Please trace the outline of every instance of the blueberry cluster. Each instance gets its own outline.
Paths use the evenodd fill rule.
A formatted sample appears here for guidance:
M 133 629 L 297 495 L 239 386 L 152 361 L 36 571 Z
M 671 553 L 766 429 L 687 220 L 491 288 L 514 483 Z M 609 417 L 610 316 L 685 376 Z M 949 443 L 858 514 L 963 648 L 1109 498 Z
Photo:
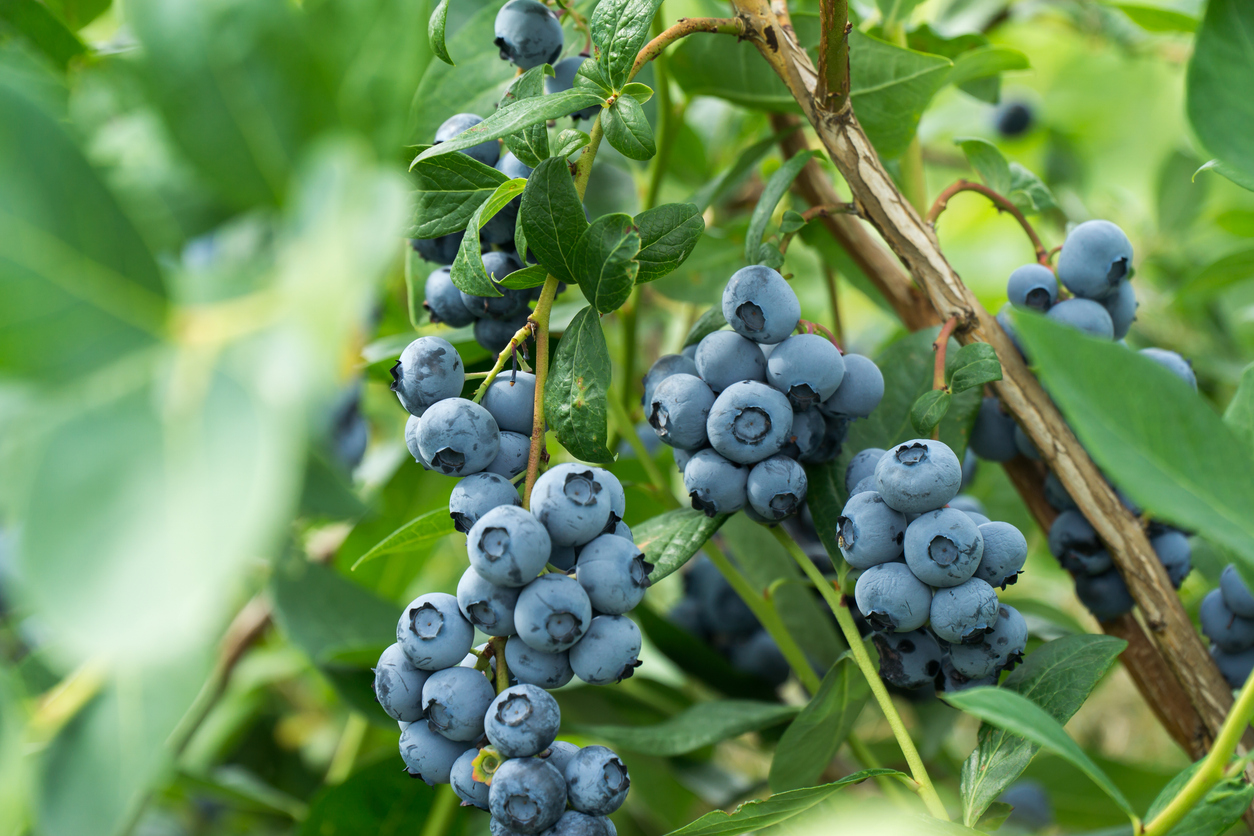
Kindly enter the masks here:
M 898 687 L 911 689 L 933 684 L 944 690 L 995 683 L 999 672 L 1012 668 L 1022 657 L 1028 633 L 1024 619 L 1014 608 L 999 602 L 995 589 L 1014 583 L 1026 559 L 1027 541 L 1014 525 L 990 521 L 977 511 L 950 506 L 962 487 L 962 466 L 950 447 L 938 441 L 917 438 L 886 451 L 873 448 L 859 452 L 850 462 L 845 477 L 850 496 L 838 521 L 840 552 L 858 573 L 854 595 L 857 608 L 873 630 L 884 680 Z
M 467 532 L 468 565 L 455 594 L 426 593 L 408 604 L 397 625 L 396 642 L 384 652 L 375 670 L 375 694 L 380 704 L 401 726 L 400 751 L 409 772 L 431 784 L 450 783 L 463 802 L 491 811 L 496 836 L 543 833 L 547 836 L 610 836 L 615 830 L 606 817 L 623 803 L 630 783 L 625 766 L 608 748 L 556 742 L 561 711 L 549 691 L 574 680 L 601 686 L 631 676 L 638 664 L 642 634 L 625 614 L 642 601 L 651 569 L 623 523 L 626 496 L 619 481 L 606 470 L 578 464 L 559 464 L 541 475 L 533 487 L 531 510 L 523 510 L 516 488 L 496 473 L 483 472 L 464 477 L 453 490 L 449 507 L 458 529 Z M 490 638 L 488 643 L 474 648 L 476 630 Z
M 735 272 L 722 293 L 722 312 L 733 330 L 709 333 L 689 353 L 661 356 L 644 377 L 643 403 L 648 421 L 661 441 L 672 447 L 693 507 L 711 516 L 743 510 L 758 522 L 777 522 L 798 513 L 807 495 L 807 479 L 803 464 L 831 461 L 839 454 L 851 420 L 871 414 L 883 396 L 884 379 L 873 361 L 859 355 L 844 355 L 832 341 L 813 333 L 793 334 L 800 322 L 800 304 L 794 291 L 779 273 L 766 266 L 750 266 Z
M 1199 609 L 1199 618 L 1203 633 L 1211 642 L 1211 655 L 1224 678 L 1233 689 L 1240 688 L 1254 671 L 1254 597 L 1234 566 L 1229 565 L 1222 571 L 1219 587 L 1204 596 Z

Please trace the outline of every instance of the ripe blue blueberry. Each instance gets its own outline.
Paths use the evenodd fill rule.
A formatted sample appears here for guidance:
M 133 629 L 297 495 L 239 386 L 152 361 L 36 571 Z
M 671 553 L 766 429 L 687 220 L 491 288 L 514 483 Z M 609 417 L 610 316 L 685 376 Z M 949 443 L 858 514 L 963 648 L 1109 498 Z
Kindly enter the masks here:
M 998 323 L 1019 353 L 1026 357 L 1024 350 L 1011 317 L 1012 305 L 1006 303 L 999 311 L 995 318 Z
M 391 369 L 392 382 L 390 387 L 407 411 L 414 415 L 421 416 L 427 408 L 444 399 L 455 398 L 460 395 L 465 378 L 463 365 L 459 354 L 451 344 L 439 337 L 427 336 L 414 340 L 404 349 L 395 365 Z
M 417 432 L 417 443 L 423 460 L 429 462 L 432 468 L 446 475 L 464 476 L 484 470 L 493 460 L 499 451 L 499 431 L 495 421 L 486 409 L 470 400 L 459 398 L 447 398 L 427 408 L 420 421 Z
M 730 385 L 719 395 L 710 409 L 706 429 L 710 443 L 725 458 L 743 464 L 754 464 L 778 453 L 791 435 L 793 412 L 785 396 L 768 385 L 753 381 L 742 381 Z
M 467 750 L 454 762 L 450 776 L 450 782 L 455 793 L 464 803 L 488 811 L 489 785 L 473 779 L 473 763 L 479 754 L 479 750 L 472 748 Z
M 519 683 L 534 685 L 547 690 L 558 688 L 570 682 L 574 675 L 567 650 L 552 653 L 536 650 L 528 646 L 520 637 L 515 635 L 506 640 L 505 657 L 510 675 L 516 678 Z
M 884 395 L 884 381 L 882 373 L 876 364 L 867 357 L 856 354 L 847 354 L 843 356 L 844 362 L 844 375 L 837 391 L 818 406 L 826 414 L 843 416 L 851 418 L 868 417 L 879 405 Z
M 527 179 L 534 170 L 523 163 L 510 151 L 506 151 L 494 167 L 511 179 Z
M 1086 298 L 1074 297 L 1057 304 L 1051 308 L 1046 317 L 1100 339 L 1113 340 L 1114 328 L 1111 314 L 1098 302 Z
M 534 649 L 552 653 L 568 650 L 582 638 L 592 618 L 592 605 L 583 587 L 574 579 L 563 575 L 550 573 L 540 576 L 522 589 L 515 611 L 515 624 L 519 635 L 526 644 Z
M 406 447 L 417 463 L 421 464 L 425 470 L 432 470 L 430 463 L 424 459 L 419 444 L 418 435 L 422 420 L 417 416 L 410 414 L 407 419 L 404 431 Z
M 1157 348 L 1147 348 L 1140 351 L 1142 355 L 1151 359 L 1163 366 L 1186 382 L 1196 391 L 1197 383 L 1196 376 L 1190 363 L 1177 353 L 1169 350 Z
M 830 460 L 829 451 L 824 444 L 827 433 L 827 418 L 817 409 L 812 409 L 794 413 L 791 436 L 782 449 L 781 453 L 804 463 L 820 463 Z
M 1112 568 L 1101 574 L 1075 574 L 1075 581 L 1077 596 L 1084 605 L 1099 622 L 1107 622 L 1126 614 L 1132 610 L 1134 603 L 1124 581 L 1117 571 Z
M 608 836 L 609 832 L 606 824 L 609 820 L 603 817 L 592 816 L 572 810 L 568 810 L 564 813 L 557 823 L 544 832 L 543 836 Z
M 543 751 L 553 743 L 560 726 L 560 710 L 555 699 L 543 689 L 531 684 L 519 684 L 506 689 L 496 696 L 487 710 L 485 720 L 485 734 L 501 756 L 507 758 L 529 758 Z
M 1238 616 L 1245 618 L 1254 618 L 1254 597 L 1237 570 L 1234 565 L 1230 564 L 1223 569 L 1220 580 L 1220 586 L 1224 602 L 1229 609 Z
M 1034 263 L 1019 267 L 1011 273 L 1007 285 L 1007 295 L 1010 303 L 1015 306 L 1031 308 L 1045 313 L 1058 299 L 1058 282 L 1052 270 L 1042 265 Z
M 563 776 L 552 766 L 542 760 L 524 756 L 518 756 L 501 764 L 494 774 L 489 793 L 489 807 L 492 818 L 511 830 L 521 834 L 538 834 L 557 823 L 566 807 L 567 793 Z
M 997 621 L 992 630 L 984 636 L 982 642 L 971 644 L 953 644 L 950 648 L 950 657 L 953 667 L 966 678 L 975 679 L 993 676 L 1002 671 L 1012 669 L 1022 658 L 1028 635 L 1026 623 L 1020 613 L 1012 607 L 1001 603 L 998 609 Z
M 515 632 L 514 611 L 519 593 L 519 588 L 496 585 L 484 579 L 472 566 L 463 573 L 457 588 L 457 601 L 462 614 L 476 627 L 489 636 L 510 636 Z
M 1052 804 L 1043 786 L 1033 780 L 1020 780 L 1008 787 L 996 800 L 1010 805 L 1014 808 L 1006 822 L 1009 827 L 1013 827 L 1015 831 L 1036 833 L 1052 826 L 1055 820 Z
M 451 282 L 451 268 L 446 266 L 438 269 L 429 274 L 424 287 L 425 300 L 423 306 L 428 312 L 432 323 L 443 323 L 455 328 L 470 325 L 474 320 L 474 316 L 466 308 L 462 301 L 461 291 Z
M 904 543 L 904 552 L 907 565 L 922 582 L 934 587 L 953 587 L 963 583 L 974 575 L 983 555 L 983 540 L 976 524 L 960 509 L 942 508 L 938 510 L 923 513 L 907 526 Z
M 482 347 L 495 354 L 504 350 L 510 343 L 514 336 L 527 322 L 529 311 L 525 310 L 516 315 L 505 319 L 480 318 L 475 320 L 473 328 L 473 333 L 476 340 Z
M 684 489 L 688 492 L 694 509 L 703 511 L 709 518 L 721 514 L 731 514 L 744 508 L 747 502 L 746 487 L 749 471 L 745 466 L 728 460 L 712 449 L 707 448 L 692 454 L 683 470 Z
M 839 534 L 838 543 L 842 554 L 852 567 L 862 569 L 896 560 L 902 556 L 905 533 L 907 526 L 905 515 L 889 507 L 878 493 L 872 490 L 853 494 L 845 505 L 838 520 Z
M 613 496 L 592 467 L 576 463 L 564 463 L 552 467 L 536 480 L 531 497 L 531 511 L 547 530 L 553 544 L 576 546 L 591 542 L 604 531 L 611 517 Z
M 947 507 L 959 510 L 969 515 L 974 514 L 979 516 L 986 517 L 986 510 L 982 502 L 976 497 L 966 494 L 960 494 L 949 501 Z
M 621 483 L 611 472 L 602 468 L 597 467 L 592 469 L 594 481 L 600 486 L 602 495 L 608 498 L 610 509 L 609 521 L 604 529 L 604 533 L 615 533 L 626 512 L 626 495 Z
M 491 413 L 502 431 L 509 431 L 529 436 L 532 430 L 535 393 L 535 375 L 521 370 L 508 374 L 501 374 L 492 381 L 481 400 L 481 405 Z
M 404 653 L 399 643 L 394 643 L 383 652 L 374 670 L 374 693 L 379 704 L 390 717 L 401 722 L 414 722 L 422 718 L 422 688 L 430 674 L 413 666 Z
M 997 685 L 997 679 L 996 675 L 983 678 L 973 679 L 966 677 L 955 669 L 950 656 L 947 652 L 942 661 L 942 670 L 936 684 L 937 691 L 948 693 L 960 692 L 977 687 L 992 687 Z
M 449 740 L 429 727 L 427 722 L 419 721 L 411 723 L 402 723 L 399 747 L 406 769 L 411 776 L 419 778 L 431 786 L 450 783 L 452 767 L 467 748 L 467 743 Z
M 428 725 L 434 730 L 451 740 L 466 742 L 477 740 L 484 734 L 484 716 L 495 697 L 494 691 L 484 674 L 474 668 L 455 666 L 432 673 L 423 688 L 423 709 Z
M 1075 227 L 1066 238 L 1059 254 L 1057 264 L 1058 279 L 1076 296 L 1088 299 L 1103 299 L 1113 293 L 1119 283 L 1128 277 L 1132 265 L 1133 253 L 1131 243 L 1119 227 L 1106 220 L 1094 220 L 1082 223 Z
M 875 475 L 879 492 L 889 506 L 904 513 L 913 514 L 941 508 L 960 492 L 962 475 L 960 462 L 951 449 L 941 442 L 928 439 L 916 439 L 898 445 L 882 456 L 876 466 Z
M 574 85 L 576 75 L 584 61 L 588 60 L 587 56 L 580 55 L 566 58 L 559 61 L 553 65 L 554 76 L 544 78 L 546 93 L 552 94 L 571 89 Z M 573 120 L 585 119 L 590 120 L 594 118 L 601 109 L 601 105 L 593 105 L 571 114 Z
M 759 630 L 751 636 L 733 644 L 728 651 L 728 659 L 737 670 L 762 679 L 773 687 L 779 687 L 787 680 L 791 672 L 791 667 L 773 638 L 764 630 Z
M 521 499 L 515 486 L 506 478 L 498 474 L 487 472 L 479 472 L 463 478 L 455 485 L 450 495 L 449 510 L 457 531 L 467 533 L 482 516 L 494 508 L 504 505 L 514 505 L 521 506 Z
M 499 450 L 497 455 L 484 471 L 495 474 L 511 480 L 526 469 L 530 451 L 530 436 L 519 433 L 505 431 L 500 433 Z
M 675 373 L 661 380 L 654 389 L 650 402 L 646 408 L 648 420 L 661 441 L 672 447 L 682 450 L 698 450 L 707 445 L 707 422 L 710 410 L 715 402 L 715 397 L 709 386 L 698 377 L 684 373 Z
M 485 513 L 467 534 L 467 548 L 470 564 L 478 574 L 491 583 L 503 587 L 521 587 L 535 579 L 548 562 L 551 546 L 548 533 L 534 515 L 518 506 L 508 505 L 495 508 Z
M 983 636 L 992 630 L 998 618 L 998 600 L 995 592 L 989 584 L 977 578 L 971 578 L 960 585 L 936 590 L 932 600 L 930 616 L 932 629 L 938 638 L 953 644 L 979 642 Z
M 775 346 L 767 362 L 766 381 L 785 394 L 796 411 L 805 410 L 833 396 L 841 385 L 845 374 L 844 359 L 839 349 L 825 337 L 815 334 L 799 334 L 787 338 Z
M 757 344 L 735 333 L 728 331 L 717 331 L 708 335 L 698 344 L 695 361 L 700 376 L 715 394 L 719 393 L 736 382 L 748 380 L 766 381 L 766 360 Z
M 979 468 L 979 459 L 969 447 L 964 452 L 962 463 L 962 477 L 961 490 L 965 492 L 974 480 Z M 983 513 L 982 508 L 980 513 Z
M 1049 505 L 1058 511 L 1076 510 L 1077 506 L 1056 474 L 1052 471 L 1046 475 L 1043 487 L 1043 493 Z
M 652 400 L 655 389 L 661 381 L 674 374 L 686 374 L 694 376 L 700 376 L 694 360 L 681 354 L 662 355 L 651 367 L 642 378 L 643 393 L 641 403 L 647 411 Z
M 867 478 L 874 477 L 876 466 L 879 460 L 887 451 L 880 448 L 866 448 L 857 453 L 850 459 L 845 472 L 844 480 L 846 489 L 851 497 L 855 492 L 854 487 Z
M 859 610 L 875 630 L 886 632 L 908 632 L 922 628 L 928 622 L 933 594 L 931 589 L 916 577 L 905 563 L 883 563 L 869 567 L 859 577 L 855 586 L 855 601 Z
M 1191 548 L 1188 537 L 1178 530 L 1168 530 L 1151 538 L 1150 543 L 1156 555 L 1167 571 L 1170 580 L 1174 588 L 1179 588 L 1191 570 Z
M 433 144 L 438 144 L 452 139 L 469 129 L 483 122 L 482 118 L 474 114 L 463 113 L 455 115 L 444 121 L 436 131 Z M 461 152 L 488 166 L 495 166 L 499 158 L 500 146 L 497 140 L 489 140 L 466 149 Z
M 1130 281 L 1124 281 L 1119 283 L 1113 293 L 1101 302 L 1111 316 L 1114 340 L 1122 340 L 1127 334 L 1136 318 L 1138 304 L 1135 291 Z
M 576 568 L 576 579 L 585 592 L 593 608 L 600 613 L 621 614 L 629 611 L 639 604 L 650 584 L 649 575 L 654 566 L 645 560 L 643 553 L 630 539 L 610 534 L 598 536 L 580 551 Z
M 423 259 L 434 264 L 447 265 L 452 264 L 460 248 L 464 235 L 464 230 L 431 239 L 410 239 L 411 246 Z
M 558 570 L 565 573 L 569 573 L 576 564 L 578 556 L 578 551 L 577 547 L 571 546 L 558 546 L 556 545 L 552 547 L 549 563 Z
M 705 627 L 708 632 L 722 636 L 747 637 L 760 628 L 760 624 L 747 605 L 721 573 L 706 556 L 699 555 L 689 563 L 690 569 L 684 577 L 686 595 L 699 601 L 706 621 Z
M 800 316 L 800 306 L 795 292 L 777 271 L 763 265 L 753 265 L 738 270 L 730 279 L 724 289 L 722 297 L 722 311 L 727 321 L 737 333 L 758 343 L 773 344 L 782 342 L 796 329 Z
M 995 587 L 1003 588 L 1015 582 L 1026 561 L 1027 553 L 1027 541 L 1017 527 L 1005 522 L 987 522 L 978 526 L 984 544 L 982 558 L 974 576 L 983 580 Z
M 538 756 L 556 768 L 564 776 L 565 770 L 572 759 L 581 751 L 580 747 L 566 741 L 555 741 L 547 750 Z
M 427 593 L 415 599 L 407 607 L 397 623 L 397 641 L 412 664 L 422 670 L 433 671 L 457 665 L 471 649 L 474 638 L 474 628 L 461 613 L 454 596 L 444 593 Z
M 1112 564 L 1109 556 L 1093 528 L 1077 509 L 1061 512 L 1051 526 L 1048 537 L 1049 550 L 1065 569 L 1073 574 L 1099 575 L 1108 571 Z
M 1212 647 L 1210 651 L 1213 660 L 1230 687 L 1237 690 L 1243 686 L 1254 670 L 1254 648 L 1233 652 L 1224 651 L 1217 647 Z
M 1034 120 L 1032 108 L 1025 102 L 1004 102 L 997 107 L 994 113 L 994 125 L 999 134 L 1008 138 L 1017 137 L 1027 132 L 1032 126 Z M 1035 827 L 1030 830 L 1040 829 Z
M 530 296 L 530 289 L 513 289 L 501 287 L 495 283 L 521 268 L 521 265 L 513 254 L 496 251 L 483 254 L 482 259 L 484 269 L 502 295 L 493 297 L 477 296 L 461 291 L 462 304 L 474 317 L 505 321 L 513 319 L 526 311 Z
M 941 671 L 942 651 L 935 638 L 924 629 L 905 632 L 890 633 L 876 632 L 871 635 L 879 656 L 879 670 L 881 678 L 895 687 L 912 690 L 931 685 Z
M 1199 609 L 1199 619 L 1203 633 L 1219 648 L 1227 652 L 1237 652 L 1254 647 L 1254 620 L 1242 618 L 1231 611 L 1224 602 L 1221 590 L 1212 590 L 1203 599 Z
M 570 665 L 576 676 L 582 681 L 592 685 L 604 685 L 618 682 L 631 676 L 639 663 L 638 658 L 641 647 L 641 634 L 634 622 L 622 615 L 598 615 L 593 618 L 585 635 L 569 652 Z
M 672 448 L 672 454 L 676 467 L 681 475 L 684 471 L 687 464 L 697 451 L 678 448 Z
M 808 485 L 805 469 L 795 459 L 782 455 L 775 455 L 754 465 L 749 472 L 746 487 L 746 493 L 750 507 L 768 521 L 778 521 L 797 513 L 806 497 Z
M 973 426 L 969 442 L 971 448 L 980 459 L 997 462 L 1006 462 L 1015 458 L 1019 452 L 1015 442 L 1016 423 L 1009 415 L 1002 411 L 999 400 L 993 397 L 984 397 Z
M 577 811 L 596 816 L 608 816 L 619 808 L 626 798 L 631 783 L 626 767 L 614 752 L 605 747 L 596 745 L 583 748 L 566 767 L 565 775 L 570 806 Z
M 508 60 L 522 70 L 556 62 L 563 46 L 563 35 L 560 22 L 544 4 L 533 0 L 509 0 L 496 15 L 494 44 L 499 48 L 501 60 Z

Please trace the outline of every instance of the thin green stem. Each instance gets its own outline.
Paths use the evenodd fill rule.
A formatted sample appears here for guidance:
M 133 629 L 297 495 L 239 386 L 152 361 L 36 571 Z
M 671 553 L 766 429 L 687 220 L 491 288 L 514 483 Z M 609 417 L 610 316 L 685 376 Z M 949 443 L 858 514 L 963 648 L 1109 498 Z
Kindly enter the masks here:
M 480 402 L 493 381 L 503 369 L 515 351 L 526 339 L 530 333 L 534 318 L 534 314 L 513 336 L 508 344 L 498 355 L 493 367 L 483 376 L 483 381 L 472 396 L 472 400 L 476 403 Z M 467 378 L 473 378 L 475 374 L 469 374 Z M 539 309 L 539 304 L 537 304 L 537 312 Z
M 350 713 L 325 776 L 325 784 L 336 785 L 344 782 L 351 774 L 369 725 L 364 715 L 358 712 Z
M 450 785 L 440 785 L 436 792 L 436 798 L 424 823 L 420 836 L 443 836 L 450 831 L 453 818 L 460 805 L 460 800 Z
M 946 821 L 950 819 L 911 737 L 866 649 L 849 609 L 843 598 L 795 542 L 779 527 L 772 530 L 778 541 L 791 554 L 807 577 L 812 581 L 834 614 L 848 644 L 855 662 L 863 674 L 905 757 L 913 778 L 919 785 L 919 794 L 930 813 L 935 817 Z
M 599 112 L 594 121 L 590 134 L 590 141 L 576 163 L 575 180 L 576 189 L 581 201 L 585 196 L 593 162 L 595 158 L 604 135 L 602 125 L 601 116 Z
M 638 435 L 621 403 L 615 397 L 608 397 L 610 420 L 617 425 L 618 431 L 632 448 L 643 467 L 660 500 L 672 508 L 679 508 L 680 504 L 673 495 L 670 485 Z
M 529 508 L 529 501 L 534 484 L 539 474 L 539 467 L 544 449 L 545 426 L 544 401 L 549 363 L 549 324 L 552 304 L 557 292 L 558 281 L 554 276 L 548 275 L 535 309 L 528 319 L 535 331 L 535 389 L 533 413 L 533 424 L 523 500 L 524 508 Z
M 495 689 L 498 694 L 509 688 L 509 675 L 508 668 L 505 656 L 505 649 L 506 641 L 503 637 L 495 640 L 494 650 L 496 661 L 496 678 Z
M 882 765 L 862 740 L 850 733 L 845 742 L 848 747 L 853 758 L 865 769 L 871 769 L 880 768 Z M 894 800 L 900 803 L 905 801 L 907 797 L 901 785 L 891 776 L 881 775 L 876 777 L 876 781 L 887 796 L 891 796 Z
M 1244 733 L 1254 718 L 1254 676 L 1250 676 L 1244 685 L 1202 764 L 1185 785 L 1160 813 L 1143 826 L 1142 833 L 1146 836 L 1164 836 L 1204 799 L 1211 789 L 1225 777 L 1226 769 Z
M 628 80 L 634 79 L 645 63 L 655 59 L 671 44 L 683 37 L 699 32 L 743 36 L 745 32 L 745 23 L 738 18 L 686 18 L 679 21 L 656 36 L 640 50 L 634 64 Z

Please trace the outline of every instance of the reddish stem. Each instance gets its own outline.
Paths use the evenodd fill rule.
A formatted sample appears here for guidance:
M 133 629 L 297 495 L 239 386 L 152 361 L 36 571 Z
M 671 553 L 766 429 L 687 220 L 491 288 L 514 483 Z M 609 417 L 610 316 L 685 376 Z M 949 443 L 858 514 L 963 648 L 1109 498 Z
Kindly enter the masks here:
M 1021 226 L 1032 242 L 1038 263 L 1048 267 L 1050 263 L 1050 254 L 1031 224 L 1017 207 L 1008 199 L 989 187 L 963 179 L 946 188 L 937 198 L 927 215 L 926 221 L 934 227 L 937 219 L 947 206 L 949 200 L 956 194 L 966 191 L 976 192 L 983 195 L 995 204 L 999 211 L 1005 211 L 1011 214 Z
M 957 324 L 957 317 L 955 316 L 947 320 L 942 326 L 937 339 L 932 345 L 933 349 L 936 353 L 934 371 L 933 388 L 938 390 L 946 388 L 945 377 L 945 366 L 948 341 Z
M 843 349 L 839 341 L 831 330 L 819 323 L 801 319 L 798 326 L 804 328 L 807 334 L 814 334 L 816 330 L 821 331 L 828 339 L 834 345 L 844 353 Z

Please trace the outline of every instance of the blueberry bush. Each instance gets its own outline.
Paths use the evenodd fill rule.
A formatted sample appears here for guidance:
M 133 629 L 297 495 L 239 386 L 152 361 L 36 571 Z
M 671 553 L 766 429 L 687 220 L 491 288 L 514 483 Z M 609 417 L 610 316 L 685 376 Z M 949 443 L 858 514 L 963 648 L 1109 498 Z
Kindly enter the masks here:
M 1239 0 L 302 0 L 2 0 L 0 25 L 0 836 L 407 833 L 413 836 L 705 836 L 826 832 L 1221 834 L 1254 826 L 1254 150 L 1254 7 Z

